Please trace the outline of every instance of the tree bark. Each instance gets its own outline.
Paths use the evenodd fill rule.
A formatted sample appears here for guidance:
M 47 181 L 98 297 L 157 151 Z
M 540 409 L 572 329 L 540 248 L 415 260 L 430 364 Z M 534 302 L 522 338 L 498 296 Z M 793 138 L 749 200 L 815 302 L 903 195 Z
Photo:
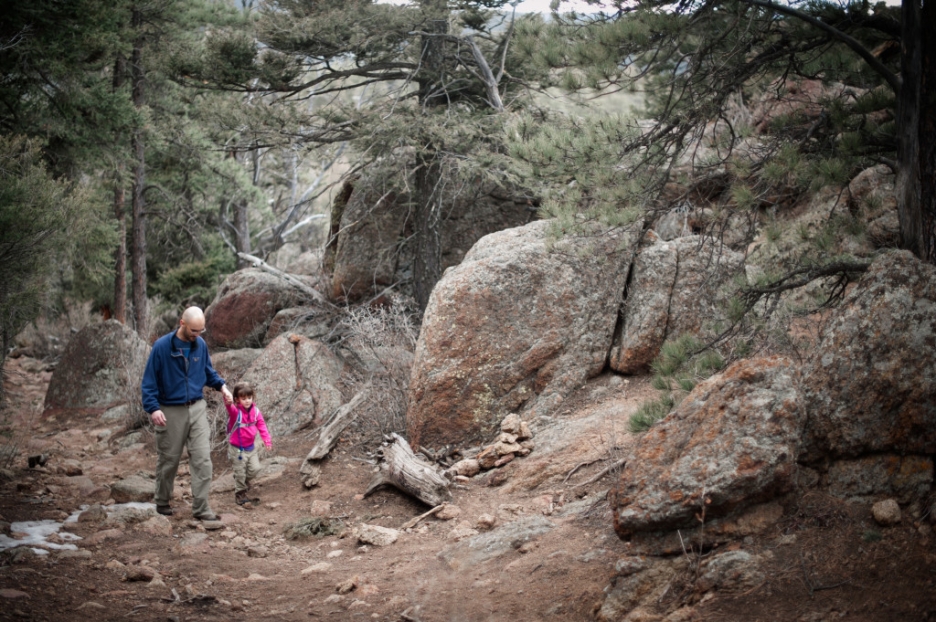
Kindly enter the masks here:
M 912 252 L 923 261 L 936 264 L 936 117 L 936 40 L 931 34 L 936 31 L 936 7 L 931 3 L 921 4 L 920 0 L 904 0 L 902 7 L 901 63 L 902 87 L 899 96 L 897 117 L 898 137 L 898 170 L 896 184 L 901 241 L 902 247 Z
M 936 264 L 936 35 L 936 5 L 932 2 L 924 2 L 921 12 L 920 32 L 925 34 L 921 37 L 921 82 L 919 122 L 919 146 L 921 235 L 920 258 L 927 263 Z
M 433 288 L 441 276 L 441 194 L 440 190 L 441 168 L 434 144 L 429 144 L 418 157 L 414 182 L 416 203 L 414 211 L 414 263 L 413 267 L 414 295 L 420 311 L 424 311 Z M 419 100 L 422 107 L 427 108 L 448 103 L 444 87 L 444 55 L 445 39 L 431 34 L 446 34 L 449 23 L 444 19 L 432 19 L 427 25 L 428 36 L 424 36 L 422 41 L 421 76 L 419 80 Z
M 145 145 L 142 125 L 133 130 L 131 145 L 134 157 L 134 176 L 132 194 L 132 236 L 131 259 L 133 312 L 136 332 L 144 339 L 148 339 L 148 311 L 146 263 L 146 218 L 143 192 L 145 181 Z M 145 101 L 144 95 L 145 77 L 143 66 L 143 50 L 144 38 L 142 32 L 143 24 L 142 13 L 138 8 L 133 11 L 133 26 L 139 32 L 134 42 L 131 61 L 132 101 L 138 111 L 143 108 Z
M 126 257 L 127 253 L 124 175 L 125 166 L 122 161 L 117 164 L 114 186 L 114 210 L 118 239 L 117 247 L 114 252 L 115 257 L 114 268 L 114 291 L 113 318 L 126 325 L 127 315 L 127 308 Z M 115 92 L 123 86 L 126 68 L 125 57 L 118 55 L 114 69 L 113 85 Z

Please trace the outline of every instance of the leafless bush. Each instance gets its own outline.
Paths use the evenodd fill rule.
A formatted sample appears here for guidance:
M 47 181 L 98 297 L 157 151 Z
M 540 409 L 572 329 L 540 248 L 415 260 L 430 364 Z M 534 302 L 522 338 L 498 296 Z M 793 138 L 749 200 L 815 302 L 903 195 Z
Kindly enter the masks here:
M 339 326 L 340 335 L 339 353 L 350 362 L 352 371 L 346 379 L 346 385 L 352 394 L 370 385 L 355 424 L 362 443 L 368 446 L 379 444 L 384 435 L 394 432 L 405 436 L 408 385 L 418 331 L 410 305 L 402 297 L 394 299 L 390 306 L 369 307 L 363 306 L 349 310 Z

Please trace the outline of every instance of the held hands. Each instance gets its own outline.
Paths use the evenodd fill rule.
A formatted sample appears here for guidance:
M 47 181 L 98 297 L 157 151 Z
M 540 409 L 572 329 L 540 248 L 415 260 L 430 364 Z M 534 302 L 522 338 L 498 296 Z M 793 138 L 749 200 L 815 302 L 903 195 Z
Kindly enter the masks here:
M 222 394 L 223 398 L 225 404 L 228 405 L 232 404 L 234 400 L 233 395 L 227 387 L 227 385 L 223 385 L 221 389 Z
M 166 419 L 164 414 L 162 410 L 156 410 L 151 413 L 151 417 L 152 423 L 156 426 L 162 427 L 166 425 Z

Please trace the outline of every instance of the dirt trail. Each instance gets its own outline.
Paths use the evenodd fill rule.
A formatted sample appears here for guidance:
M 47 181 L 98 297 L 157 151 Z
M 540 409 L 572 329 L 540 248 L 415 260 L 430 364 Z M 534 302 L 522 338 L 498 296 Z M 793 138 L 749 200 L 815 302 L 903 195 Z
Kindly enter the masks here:
M 277 454 L 264 460 L 286 466 L 255 489 L 263 501 L 249 512 L 235 505 L 231 491 L 212 494 L 212 505 L 225 524 L 212 532 L 191 520 L 185 464 L 177 488 L 177 514 L 167 521 L 81 523 L 68 528 L 84 538 L 76 551 L 52 551 L 47 556 L 0 554 L 0 620 L 252 620 L 514 621 L 593 620 L 617 560 L 631 552 L 613 533 L 604 494 L 614 474 L 583 486 L 607 465 L 625 456 L 633 438 L 623 431 L 628 414 L 651 393 L 646 380 L 602 376 L 568 399 L 564 411 L 534 429 L 535 451 L 508 464 L 494 477 L 482 474 L 452 492 L 461 515 L 448 521 L 429 517 L 388 547 L 361 545 L 352 530 L 362 524 L 397 528 L 429 508 L 395 490 L 383 490 L 362 499 L 374 468 L 349 433 L 324 462 L 320 486 L 304 491 L 297 470 L 311 443 L 303 434 L 276 439 Z M 764 559 L 764 582 L 742 592 L 699 592 L 688 575 L 670 585 L 661 612 L 689 605 L 667 621 L 859 622 L 936 619 L 936 554 L 931 553 L 934 533 L 923 508 L 909 508 L 907 521 L 888 530 L 874 525 L 866 506 L 845 504 L 813 492 L 786 501 L 784 519 L 761 536 L 733 544 Z M 6 385 L 10 398 L 0 418 L 20 452 L 0 481 L 0 521 L 63 520 L 81 506 L 108 500 L 110 485 L 129 474 L 152 472 L 156 460 L 151 435 L 127 438 L 117 422 L 94 419 L 49 422 L 37 419 L 50 375 L 38 362 L 23 358 L 7 361 Z M 344 534 L 301 540 L 286 540 L 283 529 L 311 515 L 312 503 L 345 522 Z M 482 514 L 496 517 L 496 528 L 477 539 L 454 540 L 457 533 L 475 527 Z M 51 457 L 44 468 L 27 469 L 25 456 L 45 452 Z M 218 451 L 214 458 L 216 481 L 227 478 L 227 457 Z M 664 622 L 663 615 L 639 618 Z
M 176 515 L 171 518 L 171 535 L 155 525 L 90 525 L 72 529 L 84 538 L 77 551 L 25 557 L 0 568 L 0 588 L 26 594 L 5 599 L 0 619 L 57 620 L 99 619 L 104 620 L 235 620 L 264 617 L 280 620 L 338 619 L 411 620 L 589 620 L 623 545 L 614 534 L 603 495 L 611 476 L 586 486 L 572 487 L 595 476 L 629 437 L 620 430 L 645 388 L 635 391 L 619 380 L 589 386 L 579 403 L 588 401 L 588 408 L 568 407 L 542 435 L 535 452 L 504 467 L 495 488 L 483 475 L 454 490 L 452 502 L 461 512 L 452 520 L 426 519 L 387 547 L 361 546 L 351 530 L 362 523 L 397 528 L 429 508 L 393 489 L 382 490 L 362 499 L 375 467 L 362 461 L 363 449 L 344 439 L 324 463 L 321 484 L 310 491 L 302 488 L 296 471 L 310 444 L 305 435 L 276 439 L 275 461 L 288 461 L 283 473 L 254 488 L 262 502 L 253 511 L 237 507 L 230 492 L 212 493 L 212 505 L 226 523 L 222 529 L 207 532 L 191 519 L 186 465 L 177 483 Z M 156 458 L 151 435 L 144 433 L 139 444 L 127 446 L 118 423 L 91 419 L 49 422 L 36 420 L 49 373 L 32 371 L 40 366 L 26 359 L 9 360 L 10 399 L 6 416 L 20 418 L 15 427 L 22 454 L 12 464 L 14 478 L 0 485 L 0 513 L 5 521 L 63 519 L 83 505 L 107 500 L 106 487 L 128 474 L 152 472 Z M 479 560 L 453 532 L 475 528 L 480 515 L 495 516 L 497 526 L 524 520 L 547 526 L 541 535 L 514 534 L 515 541 L 495 542 Z M 330 513 L 348 525 L 345 534 L 291 541 L 284 538 L 284 528 L 308 516 L 314 501 L 330 503 Z M 124 580 L 126 574 L 142 565 L 158 572 L 156 583 Z M 27 470 L 25 456 L 46 452 L 51 457 L 44 468 Z M 223 479 L 228 469 L 227 457 L 215 452 L 215 480 Z M 352 583 L 355 589 L 340 594 L 339 585 Z M 566 475 L 578 465 L 576 472 L 563 484 Z

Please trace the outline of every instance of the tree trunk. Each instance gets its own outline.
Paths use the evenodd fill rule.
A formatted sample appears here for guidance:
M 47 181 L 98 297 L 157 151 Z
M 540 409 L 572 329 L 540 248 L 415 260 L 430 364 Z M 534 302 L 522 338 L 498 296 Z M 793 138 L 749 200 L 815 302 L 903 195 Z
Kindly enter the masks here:
M 378 473 L 369 485 L 364 494 L 365 498 L 383 485 L 391 485 L 413 496 L 431 506 L 435 507 L 451 499 L 450 482 L 433 467 L 415 455 L 407 441 L 393 432 L 389 437 L 381 450 L 382 458 Z
M 114 186 L 114 212 L 116 220 L 118 240 L 115 256 L 114 269 L 115 274 L 114 285 L 113 318 L 126 325 L 127 316 L 126 312 L 127 306 L 126 259 L 127 250 L 126 233 L 124 173 L 125 169 L 124 163 L 122 161 L 117 164 Z M 114 69 L 113 85 L 115 92 L 123 86 L 126 67 L 125 57 L 118 55 Z
M 146 291 L 147 284 L 146 267 L 146 218 L 143 192 L 145 181 L 145 158 L 143 128 L 139 126 L 134 129 L 131 140 L 131 147 L 135 158 L 132 197 L 132 246 L 131 251 L 132 297 L 135 327 L 138 334 L 144 339 L 148 339 L 148 303 Z M 132 98 L 133 104 L 139 111 L 144 105 L 144 77 L 142 53 L 143 39 L 142 30 L 143 26 L 142 13 L 138 10 L 133 11 L 133 25 L 138 31 L 138 35 L 134 43 L 131 60 Z
M 898 134 L 898 170 L 896 184 L 901 241 L 902 246 L 927 263 L 936 263 L 936 116 L 936 40 L 932 35 L 936 28 L 936 7 L 931 3 L 921 6 L 920 0 L 904 0 L 902 5 L 901 70 L 902 84 L 899 96 L 897 120 Z
M 418 157 L 415 176 L 414 243 L 414 260 L 413 271 L 415 299 L 421 311 L 425 310 L 431 291 L 441 276 L 441 174 L 441 168 L 434 145 L 429 144 Z M 449 23 L 444 19 L 434 19 L 427 22 L 427 34 L 423 37 L 421 65 L 423 69 L 419 81 L 419 99 L 421 106 L 426 108 L 446 104 L 447 98 L 444 87 L 444 39 L 432 34 L 446 34 Z
M 235 247 L 238 254 L 237 269 L 248 267 L 249 263 L 244 259 L 239 256 L 241 253 L 249 255 L 252 251 L 251 247 L 248 214 L 248 200 L 241 198 L 234 203 L 233 223 L 235 230 Z
M 930 264 L 936 264 L 936 35 L 936 4 L 924 1 L 921 13 L 920 31 L 926 35 L 921 37 L 921 80 L 919 122 L 919 147 L 921 234 L 920 258 Z

